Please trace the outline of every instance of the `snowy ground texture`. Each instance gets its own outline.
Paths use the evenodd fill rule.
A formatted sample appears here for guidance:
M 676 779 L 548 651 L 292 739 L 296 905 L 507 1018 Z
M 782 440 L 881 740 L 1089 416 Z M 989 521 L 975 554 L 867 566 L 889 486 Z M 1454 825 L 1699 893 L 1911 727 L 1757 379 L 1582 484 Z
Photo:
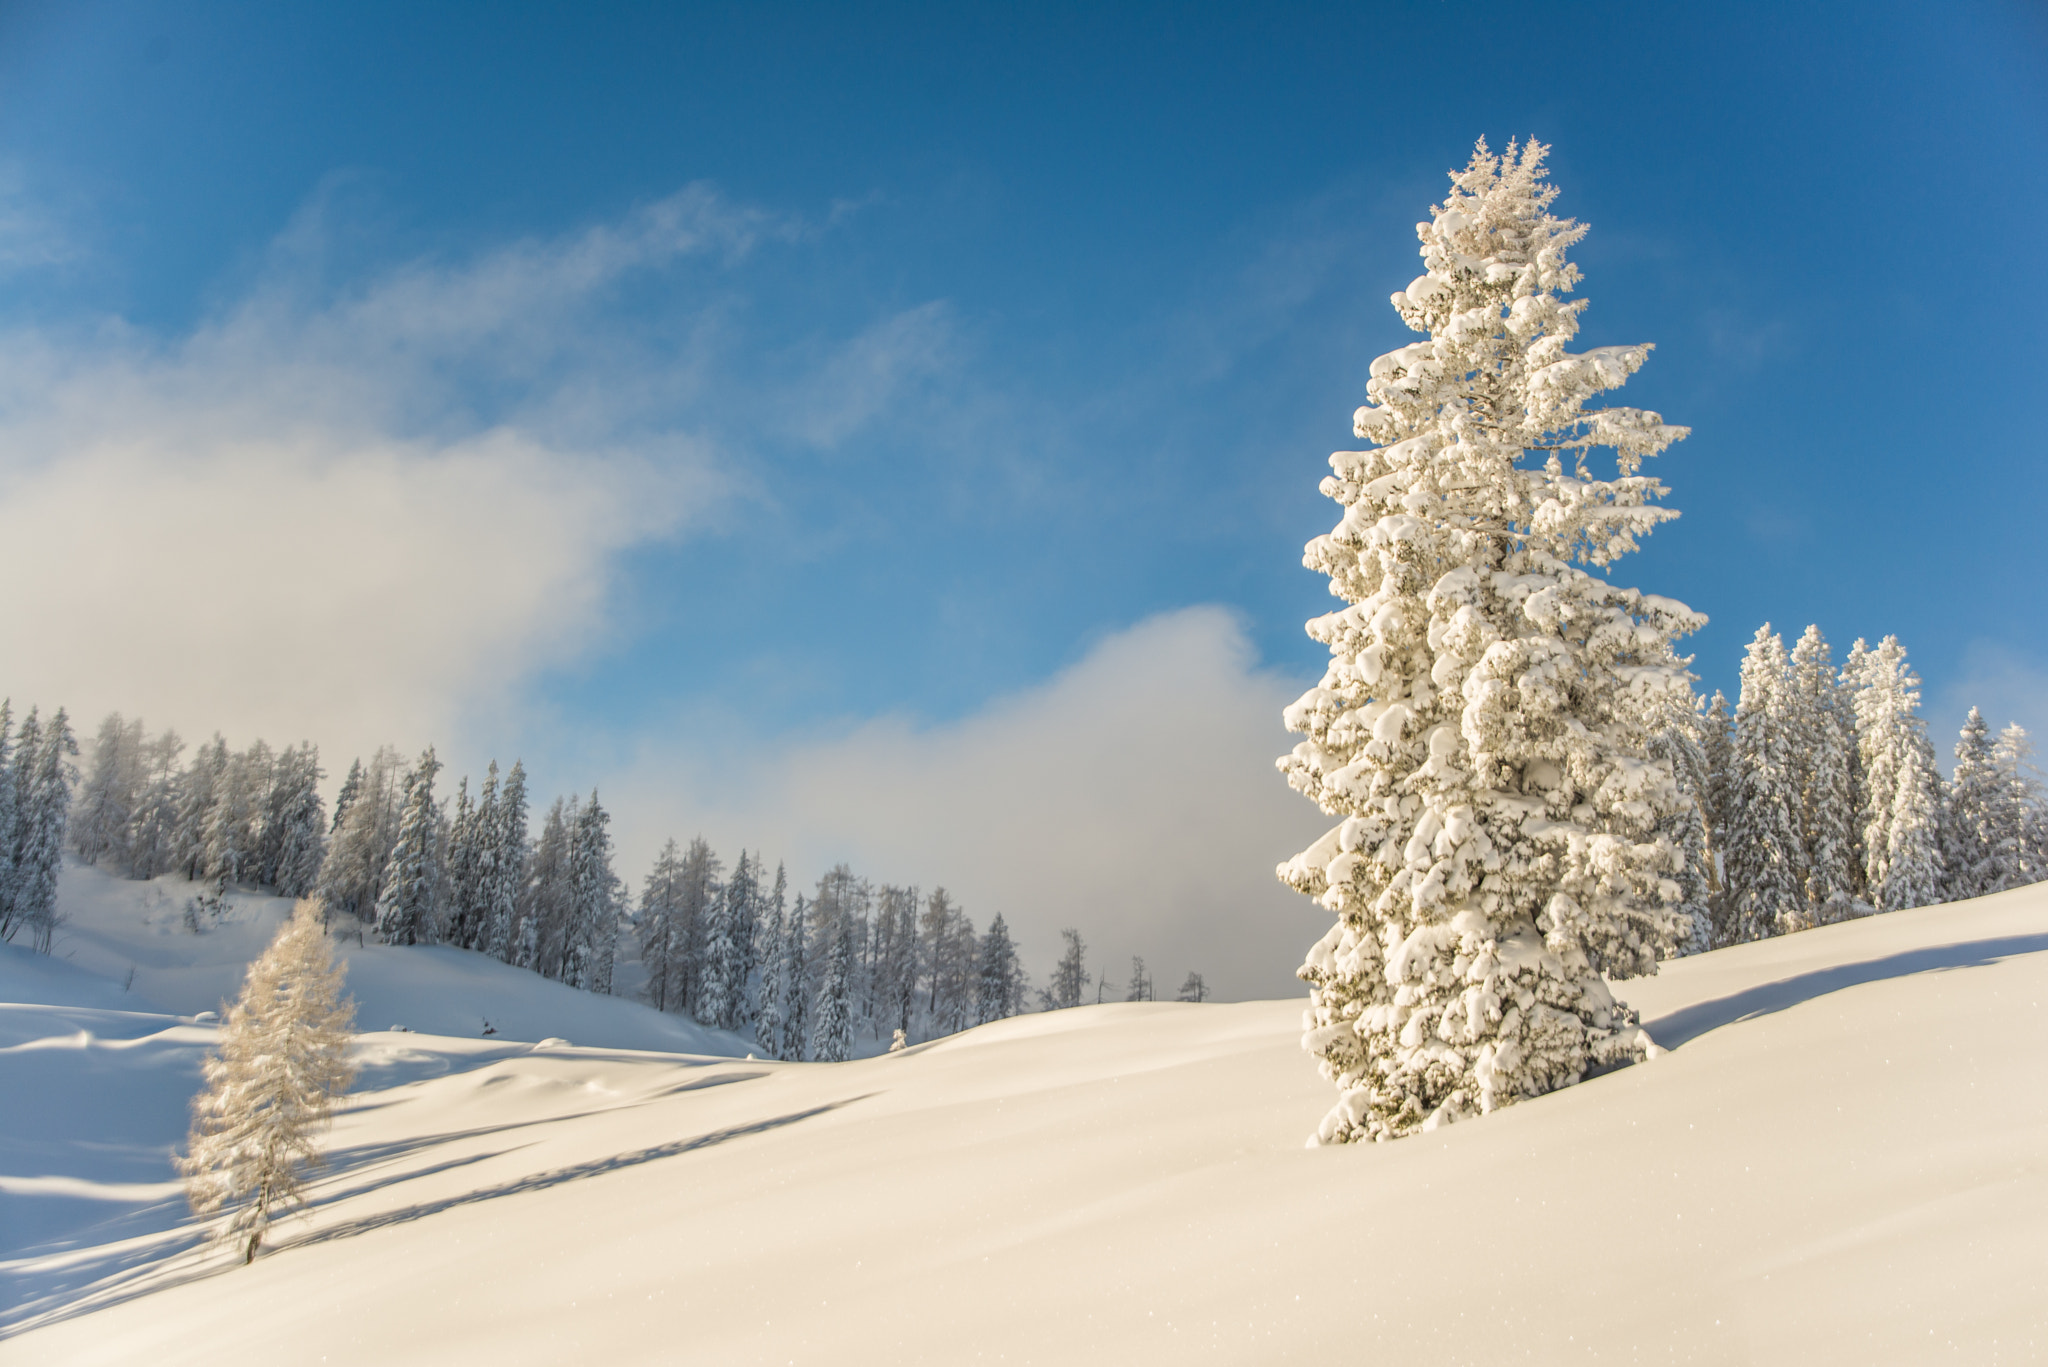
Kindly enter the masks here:
M 413 1363 L 1522 1362 L 2033 1362 L 2048 1359 L 2048 1028 L 2048 884 L 1959 905 L 1894 914 L 1683 960 L 1627 992 L 1667 1055 L 1478 1122 L 1377 1147 L 1304 1149 L 1329 1093 L 1296 1043 L 1301 1002 L 1110 1005 L 1014 1019 L 891 1056 L 829 1066 L 589 1047 L 375 1031 L 361 1037 L 362 1088 L 335 1124 L 313 1214 L 278 1226 L 275 1250 L 243 1269 L 195 1248 L 167 1167 L 211 1028 L 135 1009 L 121 982 L 13 952 L 0 959 L 0 998 L 44 1004 L 0 1006 L 1 1363 Z M 482 980 L 473 956 L 367 950 L 354 956 L 368 1024 L 442 1022 L 404 994 L 455 984 L 537 1028 L 552 1004 Z M 145 984 L 163 997 L 197 972 L 159 966 Z M 109 930 L 81 924 L 115 960 L 129 952 Z

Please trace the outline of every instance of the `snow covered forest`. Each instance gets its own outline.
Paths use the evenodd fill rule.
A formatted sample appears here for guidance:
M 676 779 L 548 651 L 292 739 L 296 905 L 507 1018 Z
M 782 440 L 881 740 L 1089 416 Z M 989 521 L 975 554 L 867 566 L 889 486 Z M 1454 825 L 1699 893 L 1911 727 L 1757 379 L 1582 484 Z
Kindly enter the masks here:
M 1020 1013 L 1106 1000 L 1154 1000 L 1157 989 L 1141 958 L 1125 982 L 1090 973 L 1080 932 L 1064 931 L 1061 959 L 1036 990 L 1001 914 L 981 931 L 946 889 L 874 884 L 841 864 L 792 897 L 785 867 L 742 849 L 729 868 L 704 839 L 664 843 L 636 896 L 616 871 L 608 814 L 597 795 L 555 797 L 532 834 L 524 765 L 490 766 L 480 787 L 459 781 L 451 810 L 435 793 L 441 765 L 431 747 L 410 765 L 390 746 L 352 764 L 327 816 L 318 749 L 309 742 L 274 750 L 261 739 L 236 752 L 217 734 L 184 761 L 185 743 L 171 730 L 152 737 L 141 720 L 108 715 L 82 758 L 63 710 L 42 722 L 34 710 L 12 731 L 0 712 L 0 936 L 50 950 L 62 853 L 141 881 L 174 874 L 198 886 L 186 905 L 186 928 L 201 934 L 234 888 L 320 899 L 332 932 L 399 945 L 450 944 L 589 992 L 636 994 L 653 1007 L 751 1037 L 775 1059 L 840 1061 L 877 1046 L 913 1043 Z M 1199 1001 L 1207 994 L 1201 974 L 1189 972 L 1180 999 Z

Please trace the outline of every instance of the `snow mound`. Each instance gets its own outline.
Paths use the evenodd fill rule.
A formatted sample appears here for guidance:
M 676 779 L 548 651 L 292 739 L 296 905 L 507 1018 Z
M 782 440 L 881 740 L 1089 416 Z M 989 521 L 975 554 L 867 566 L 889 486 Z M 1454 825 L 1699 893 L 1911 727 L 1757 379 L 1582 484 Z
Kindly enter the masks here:
M 71 1226 L 61 1243 L 4 1252 L 11 1364 L 590 1362 L 830 1363 L 1414 1361 L 2027 1362 L 2048 1354 L 2046 1090 L 2035 1084 L 2048 979 L 2048 886 L 1883 916 L 1681 961 L 1626 991 L 1666 1054 L 1489 1117 L 1385 1145 L 1303 1149 L 1330 1096 L 1298 1042 L 1301 1002 L 1100 1006 L 1004 1022 L 893 1056 L 829 1065 L 651 1054 L 578 1045 L 546 1048 L 409 1033 L 361 1036 L 362 1088 L 336 1123 L 310 1215 L 278 1226 L 276 1249 L 245 1269 L 195 1249 L 186 1224 Z M 0 1149 L 8 1202 L 147 1203 L 168 1170 L 157 1146 L 179 1131 L 204 1028 L 89 1008 L 44 1006 L 46 1034 L 0 1051 L 3 1094 L 35 1098 L 30 1133 Z M 117 1095 L 92 1080 L 153 1070 L 161 1084 Z

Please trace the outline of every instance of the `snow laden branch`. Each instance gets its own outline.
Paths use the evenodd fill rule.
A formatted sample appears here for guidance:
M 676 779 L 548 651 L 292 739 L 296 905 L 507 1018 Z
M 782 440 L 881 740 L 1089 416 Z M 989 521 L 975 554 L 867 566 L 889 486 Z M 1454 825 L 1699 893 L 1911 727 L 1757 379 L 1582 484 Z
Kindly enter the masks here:
M 1335 454 L 1321 489 L 1345 510 L 1334 531 L 1309 543 L 1304 559 L 1348 606 L 1307 624 L 1332 655 L 1327 675 L 1284 713 L 1287 726 L 1305 737 L 1279 764 L 1292 786 L 1343 821 L 1278 873 L 1338 917 L 1299 972 L 1312 988 L 1304 1041 L 1341 1095 L 1316 1134 L 1321 1143 L 1402 1136 L 1576 1082 L 1589 1070 L 1641 1057 L 1648 1042 L 1602 980 L 1648 973 L 1693 932 L 1678 879 L 1687 866 L 1670 824 L 1688 803 L 1649 742 L 1673 709 L 1691 705 L 1690 679 L 1671 642 L 1705 621 L 1681 603 L 1609 584 L 1583 567 L 1608 565 L 1674 512 L 1655 506 L 1664 486 L 1639 472 L 1642 462 L 1687 434 L 1650 411 L 1586 406 L 1641 368 L 1649 345 L 1568 352 L 1585 301 L 1564 299 L 1581 277 L 1565 255 L 1586 229 L 1546 212 L 1557 191 L 1541 179 L 1546 148 L 1534 141 L 1492 157 L 1482 142 L 1431 221 L 1417 226 L 1427 272 L 1392 299 L 1405 322 L 1428 337 L 1376 359 L 1354 427 L 1374 448 Z

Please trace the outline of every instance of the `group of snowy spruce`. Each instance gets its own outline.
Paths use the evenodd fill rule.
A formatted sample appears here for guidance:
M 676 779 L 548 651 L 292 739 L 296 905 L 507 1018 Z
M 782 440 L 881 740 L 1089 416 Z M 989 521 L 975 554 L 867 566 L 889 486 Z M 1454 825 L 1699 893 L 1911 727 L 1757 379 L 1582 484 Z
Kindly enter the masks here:
M 1325 676 L 1284 713 L 1303 740 L 1279 762 L 1291 785 L 1341 821 L 1278 873 L 1337 916 L 1299 972 L 1312 985 L 1303 1042 L 1339 1091 L 1316 1142 L 1389 1139 L 1489 1111 L 1644 1056 L 1653 1045 L 1607 984 L 1654 971 L 1660 959 L 1859 915 L 1972 896 L 2042 877 L 2044 817 L 2017 727 L 1993 743 L 1973 710 L 1945 786 L 1916 712 L 1917 684 L 1895 639 L 1856 648 L 1838 677 L 1819 632 L 1810 629 L 1789 655 L 1767 626 L 1750 646 L 1732 720 L 1722 697 L 1703 707 L 1673 643 L 1705 622 L 1682 603 L 1610 584 L 1596 574 L 1673 513 L 1641 463 L 1689 433 L 1647 410 L 1587 405 L 1642 367 L 1649 344 L 1567 351 L 1587 301 L 1566 299 L 1581 277 L 1565 255 L 1587 229 L 1551 215 L 1542 144 L 1531 141 L 1492 156 L 1483 142 L 1418 234 L 1426 270 L 1391 301 L 1420 340 L 1375 359 L 1353 427 L 1371 449 L 1334 454 L 1322 490 L 1345 509 L 1335 529 L 1308 544 L 1304 560 L 1347 606 L 1307 625 L 1332 656 Z
M 79 860 L 143 879 L 176 873 L 207 888 L 187 902 L 187 926 L 201 932 L 237 886 L 318 899 L 329 928 L 398 945 L 450 943 L 592 992 L 611 993 L 622 927 L 635 936 L 648 1004 L 755 1037 L 762 1051 L 783 1059 L 844 1060 L 860 1038 L 914 1041 L 1020 1013 L 1032 999 L 1021 959 L 1000 914 L 982 934 L 946 891 L 872 885 L 840 865 L 790 905 L 785 871 L 744 850 L 728 875 L 706 841 L 664 845 L 631 911 L 614 867 L 607 813 L 596 797 L 556 799 L 532 840 L 523 765 L 502 777 L 493 763 L 475 800 L 463 779 L 451 814 L 434 797 L 439 763 L 431 749 L 409 768 L 389 747 L 352 766 L 326 819 L 317 750 L 309 743 L 275 752 L 261 740 L 236 753 L 218 735 L 181 766 L 182 741 L 115 714 L 101 723 L 82 781 L 67 757 L 78 752 L 64 715 L 23 722 L 10 764 L 4 711 L 0 715 L 0 831 L 10 830 L 6 937 L 22 926 L 46 952 L 55 920 L 54 892 L 66 835 Z M 1089 981 L 1078 932 L 1065 932 L 1065 953 L 1034 1004 L 1046 1007 L 1081 1005 Z M 1150 978 L 1138 963 L 1127 996 L 1150 996 Z M 1201 975 L 1190 975 L 1184 994 L 1203 995 Z

